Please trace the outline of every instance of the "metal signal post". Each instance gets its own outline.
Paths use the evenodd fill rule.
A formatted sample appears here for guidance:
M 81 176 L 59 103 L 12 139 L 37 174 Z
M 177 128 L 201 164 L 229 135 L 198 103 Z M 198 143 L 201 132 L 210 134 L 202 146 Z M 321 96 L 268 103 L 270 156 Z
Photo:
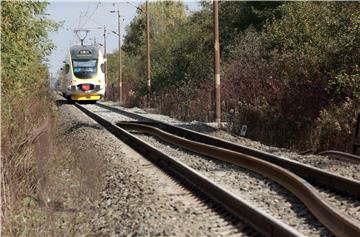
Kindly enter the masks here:
M 213 10 L 214 30 L 214 64 L 215 94 L 215 106 L 216 122 L 220 128 L 221 122 L 221 109 L 220 88 L 220 48 L 219 33 L 218 12 L 218 2 L 219 1 L 215 0 L 213 2 Z

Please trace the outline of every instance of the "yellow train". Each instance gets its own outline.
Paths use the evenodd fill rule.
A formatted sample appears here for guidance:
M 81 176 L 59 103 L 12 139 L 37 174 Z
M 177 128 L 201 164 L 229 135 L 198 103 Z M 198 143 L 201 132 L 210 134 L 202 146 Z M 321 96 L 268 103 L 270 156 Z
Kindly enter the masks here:
M 67 54 L 64 64 L 62 76 L 60 80 L 60 90 L 65 97 L 69 100 L 80 101 L 90 101 L 95 102 L 101 99 L 105 93 L 105 75 L 104 58 L 99 48 L 95 46 L 81 46 L 77 45 L 70 48 L 69 52 Z

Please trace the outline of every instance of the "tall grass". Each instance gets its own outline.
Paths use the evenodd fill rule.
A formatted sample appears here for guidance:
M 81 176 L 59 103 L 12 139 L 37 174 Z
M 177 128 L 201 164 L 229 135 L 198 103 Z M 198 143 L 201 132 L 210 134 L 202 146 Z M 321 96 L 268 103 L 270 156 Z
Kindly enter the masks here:
M 92 217 L 88 213 L 89 207 L 96 199 L 102 184 L 102 175 L 105 165 L 104 161 L 95 156 L 93 152 L 84 153 L 79 151 L 67 134 L 61 133 L 64 124 L 59 125 L 61 119 L 53 100 L 45 89 L 41 96 L 21 98 L 15 100 L 22 105 L 15 106 L 11 113 L 2 119 L 2 167 L 1 171 L 2 227 L 2 235 L 7 236 L 74 236 L 80 233 L 85 235 L 91 232 L 90 228 L 83 225 Z

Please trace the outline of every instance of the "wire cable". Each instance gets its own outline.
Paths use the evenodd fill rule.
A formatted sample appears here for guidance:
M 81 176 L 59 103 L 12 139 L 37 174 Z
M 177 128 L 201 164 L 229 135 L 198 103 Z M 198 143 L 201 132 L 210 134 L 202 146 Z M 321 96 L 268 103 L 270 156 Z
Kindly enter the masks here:
M 94 15 L 99 8 L 99 6 L 101 6 L 102 5 L 100 1 L 100 0 L 99 1 L 96 6 L 94 10 L 87 19 L 84 23 L 85 24 L 82 24 L 80 28 L 83 28 Z

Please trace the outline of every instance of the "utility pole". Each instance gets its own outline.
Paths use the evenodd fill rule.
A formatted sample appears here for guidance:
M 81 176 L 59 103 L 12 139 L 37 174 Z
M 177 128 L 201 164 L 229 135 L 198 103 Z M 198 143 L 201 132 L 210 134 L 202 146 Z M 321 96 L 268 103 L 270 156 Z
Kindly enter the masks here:
M 123 97 L 122 92 L 122 72 L 121 49 L 121 32 L 120 13 L 119 9 L 117 10 L 118 16 L 118 44 L 119 52 L 118 56 L 119 68 L 119 73 L 118 77 L 119 81 L 119 103 L 121 104 L 123 103 L 122 98 Z
M 119 103 L 122 104 L 123 102 L 122 97 L 122 72 L 121 49 L 121 27 L 120 18 L 121 18 L 119 9 L 117 10 L 118 24 L 118 33 L 117 33 L 114 31 L 112 31 L 113 33 L 118 35 L 118 51 L 119 49 L 118 58 L 118 72 L 119 90 Z M 110 13 L 115 13 L 115 11 L 110 11 Z
M 218 0 L 214 0 L 213 2 L 213 6 L 214 34 L 214 69 L 215 89 L 215 108 L 216 120 L 215 120 L 219 127 L 221 126 L 221 109 L 220 88 L 220 49 L 219 34 L 218 13 Z
M 146 2 L 146 25 L 147 43 L 147 77 L 148 93 L 147 98 L 148 106 L 150 106 L 151 94 L 151 64 L 150 59 L 151 61 L 150 52 L 150 22 L 149 13 L 148 0 Z
M 104 38 L 104 64 L 105 74 L 104 72 L 105 78 L 105 100 L 106 98 L 107 87 L 106 89 L 108 76 L 107 69 L 107 53 L 106 38 L 106 28 L 105 24 L 103 28 L 104 32 L 103 34 Z

